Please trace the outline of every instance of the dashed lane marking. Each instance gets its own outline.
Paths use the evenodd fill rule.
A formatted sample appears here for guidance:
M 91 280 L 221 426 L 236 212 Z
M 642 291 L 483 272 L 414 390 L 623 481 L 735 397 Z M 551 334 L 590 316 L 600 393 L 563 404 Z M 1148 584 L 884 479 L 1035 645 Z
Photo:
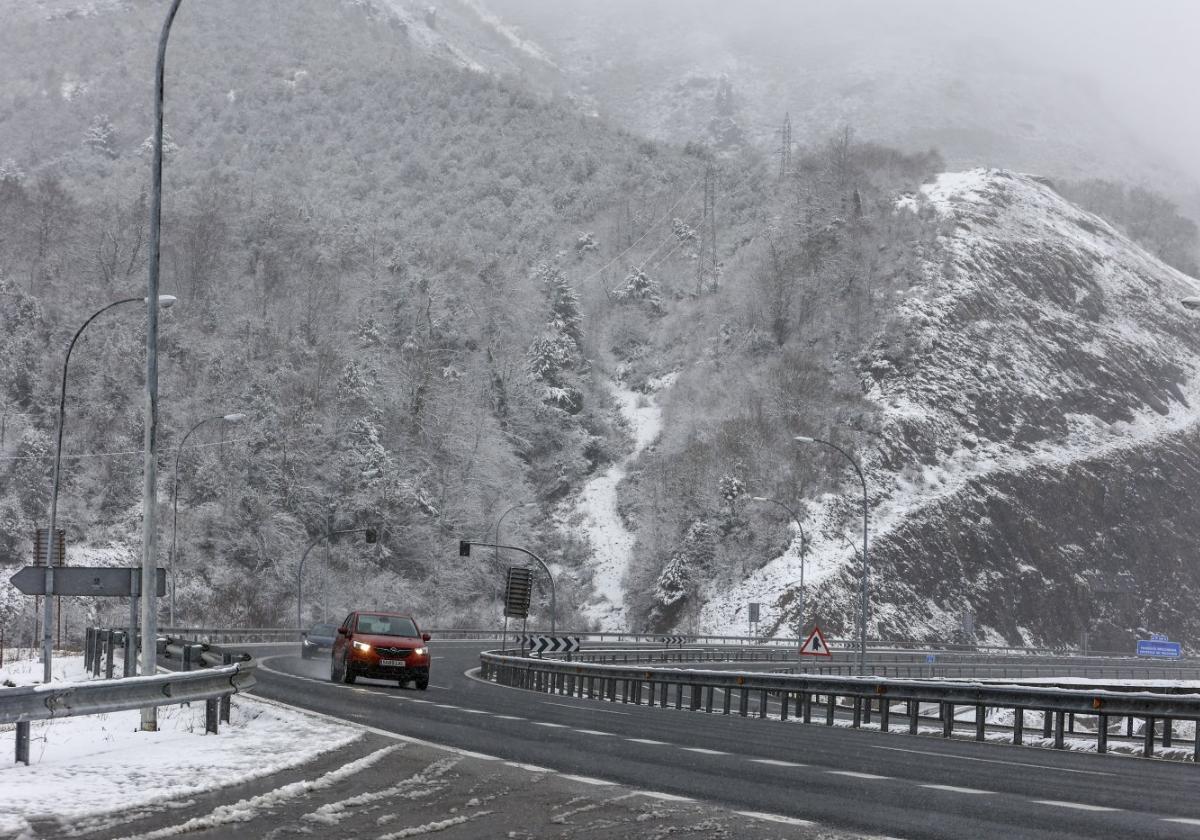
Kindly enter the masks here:
M 817 825 L 813 821 L 789 817 L 781 815 L 750 811 L 735 811 L 736 814 L 758 820 L 797 826 L 812 826 Z
M 563 728 L 565 729 L 570 728 L 565 725 L 551 722 L 536 721 L 532 724 L 535 725 L 540 726 L 548 728 Z
M 984 795 L 992 794 L 995 792 L 991 791 L 949 785 L 933 784 L 920 784 L 919 786 L 923 788 L 948 792 L 967 794 Z
M 494 714 L 494 717 L 500 719 L 516 721 L 522 721 L 528 719 L 523 717 L 519 716 L 503 714 Z
M 614 710 L 588 708 L 575 705 L 559 703 L 548 701 L 542 701 L 542 704 L 572 709 L 578 711 L 587 711 L 589 714 L 594 712 L 627 716 L 633 713 Z
M 1087 811 L 1100 812 L 1113 812 L 1121 810 L 1119 808 L 1064 801 L 1050 800 L 1037 800 L 1035 799 L 1030 801 L 1037 804 Z
M 887 776 L 856 771 L 838 770 L 826 770 L 825 772 L 829 774 L 868 780 L 885 780 L 891 778 Z
M 1161 818 L 1162 821 L 1193 826 L 1200 826 L 1200 819 L 1186 818 Z
M 1055 772 L 1062 772 L 1078 774 L 1102 776 L 1111 776 L 1116 774 L 1109 772 L 1056 767 L 1048 765 L 961 755 L 945 752 L 876 745 L 870 745 L 875 749 L 961 760 L 1004 765 L 1028 767 Z
M 483 710 L 473 709 L 464 707 L 459 710 L 469 714 L 490 715 L 491 713 Z
M 728 752 L 704 748 L 694 747 L 681 747 L 683 750 L 696 753 L 708 755 L 729 755 Z
M 612 733 L 588 729 L 575 729 L 572 731 L 583 734 L 598 736 L 614 736 L 615 733 Z
M 797 768 L 805 767 L 809 766 L 805 764 L 773 759 L 748 759 L 752 762 L 771 766 Z
M 665 742 L 651 739 L 640 738 L 625 738 L 624 740 L 635 743 L 650 745 L 669 745 Z

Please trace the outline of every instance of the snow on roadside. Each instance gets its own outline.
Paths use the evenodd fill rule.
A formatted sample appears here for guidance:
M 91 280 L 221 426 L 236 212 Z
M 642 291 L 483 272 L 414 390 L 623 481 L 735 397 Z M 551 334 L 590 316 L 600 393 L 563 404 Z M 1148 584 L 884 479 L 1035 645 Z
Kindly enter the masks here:
M 156 803 L 179 802 L 200 793 L 262 777 L 308 762 L 318 755 L 344 746 L 362 737 L 361 731 L 241 695 L 232 700 L 231 719 L 217 736 L 204 735 L 204 703 L 162 706 L 159 710 L 159 732 L 139 732 L 140 714 L 137 710 L 36 722 L 31 725 L 30 765 L 0 764 L 0 799 L 6 806 L 0 814 L 0 835 L 26 833 L 31 821 L 57 818 L 67 825 Z M 40 680 L 41 665 L 27 659 L 0 670 L 0 678 L 26 685 Z M 54 661 L 54 675 L 68 680 L 85 679 L 80 655 L 64 655 Z M 3 726 L 4 740 L 10 743 L 14 726 Z
M 586 484 L 575 503 L 574 512 L 581 516 L 583 533 L 593 550 L 592 564 L 595 599 L 584 608 L 584 614 L 589 620 L 597 622 L 602 630 L 626 629 L 624 580 L 631 561 L 635 535 L 626 528 L 618 509 L 618 488 L 633 461 L 657 439 L 662 429 L 662 412 L 653 393 L 648 394 L 628 389 L 617 383 L 610 383 L 613 396 L 634 440 L 633 450 L 626 457 Z M 659 391 L 673 383 L 675 375 L 670 375 L 650 382 L 652 391 Z

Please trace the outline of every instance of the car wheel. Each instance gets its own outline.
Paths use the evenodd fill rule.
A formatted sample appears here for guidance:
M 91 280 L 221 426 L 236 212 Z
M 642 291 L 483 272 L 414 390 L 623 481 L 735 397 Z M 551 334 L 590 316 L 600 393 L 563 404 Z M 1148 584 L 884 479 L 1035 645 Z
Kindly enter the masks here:
M 311 654 L 306 647 L 302 647 L 302 659 L 311 659 Z
M 354 671 L 353 666 L 348 662 L 343 662 L 342 678 L 342 682 L 346 684 L 354 684 L 357 676 Z
M 422 691 L 427 690 L 429 682 L 428 674 L 414 680 L 415 685 L 417 689 Z
M 331 659 L 330 670 L 330 680 L 335 682 L 339 682 L 339 677 L 337 665 L 336 660 Z

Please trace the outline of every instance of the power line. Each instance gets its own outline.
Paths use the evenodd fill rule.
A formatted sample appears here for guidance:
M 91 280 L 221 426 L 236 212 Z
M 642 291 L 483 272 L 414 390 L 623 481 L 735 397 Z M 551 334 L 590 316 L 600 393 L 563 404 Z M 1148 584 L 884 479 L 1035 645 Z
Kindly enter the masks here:
M 586 284 L 610 268 L 635 248 L 661 223 L 672 216 L 675 210 L 699 183 L 703 180 L 699 178 L 689 186 L 675 203 L 670 207 L 665 215 L 650 225 L 642 236 L 601 268 L 579 281 L 580 285 Z

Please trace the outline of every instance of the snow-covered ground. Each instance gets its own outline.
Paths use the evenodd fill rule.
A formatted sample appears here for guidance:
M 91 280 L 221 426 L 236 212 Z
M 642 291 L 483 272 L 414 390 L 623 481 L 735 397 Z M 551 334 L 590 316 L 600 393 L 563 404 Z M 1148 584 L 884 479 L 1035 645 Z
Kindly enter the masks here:
M 327 751 L 336 749 L 361 738 L 361 731 L 242 695 L 233 697 L 230 724 L 223 724 L 219 735 L 205 735 L 204 704 L 162 706 L 159 710 L 159 732 L 139 732 L 140 714 L 138 710 L 37 722 L 31 725 L 30 766 L 0 762 L 0 835 L 21 835 L 33 820 L 55 817 L 70 822 L 158 803 L 179 803 L 200 792 L 236 784 L 302 764 Z M 0 669 L 0 678 L 23 686 L 40 681 L 42 666 L 35 660 L 22 660 Z M 53 662 L 54 680 L 86 680 L 81 655 L 62 655 Z M 8 748 L 12 749 L 13 726 L 0 727 Z
M 870 531 L 872 545 L 930 507 L 989 476 L 1055 468 L 1140 447 L 1196 424 L 1195 404 L 1200 397 L 1200 367 L 1169 336 L 1154 332 L 1155 308 L 1200 291 L 1200 283 L 1156 259 L 1098 217 L 1074 207 L 1048 187 L 1027 176 L 979 168 L 967 172 L 942 174 L 918 196 L 906 196 L 896 203 L 901 213 L 929 206 L 942 218 L 955 218 L 981 208 L 995 214 L 942 239 L 956 259 L 954 280 L 911 296 L 898 307 L 921 329 L 945 343 L 964 289 L 998 281 L 974 267 L 979 253 L 1045 240 L 1098 265 L 1093 278 L 1111 302 L 1112 314 L 1095 328 L 1095 353 L 1117 356 L 1125 345 L 1152 347 L 1159 357 L 1175 359 L 1191 373 L 1181 401 L 1169 403 L 1164 413 L 1144 408 L 1127 421 L 1107 422 L 1090 415 L 1070 414 L 1067 435 L 1039 440 L 1022 447 L 977 437 L 955 419 L 955 408 L 929 405 L 929 390 L 907 393 L 899 385 L 887 394 L 871 393 L 879 401 L 884 427 L 917 417 L 963 439 L 957 449 L 914 474 L 875 470 L 869 451 L 863 466 L 871 492 Z M 744 605 L 752 601 L 772 605 L 800 578 L 800 557 L 795 544 L 737 585 L 706 594 L 700 623 L 709 633 L 745 633 Z M 844 498 L 834 493 L 807 502 L 809 538 L 806 580 L 810 590 L 851 562 L 862 546 L 861 520 L 851 515 L 844 530 L 829 528 L 830 512 L 841 508 Z M 1019 359 L 1020 379 L 1034 396 L 1061 384 L 1034 359 Z M 930 617 L 918 625 L 908 622 L 912 635 L 955 627 L 959 618 L 930 603 Z M 961 393 L 973 386 L 970 377 L 949 369 L 925 372 L 944 392 Z M 1131 301 L 1144 296 L 1145 277 L 1163 285 L 1155 300 L 1146 301 L 1147 314 Z M 871 623 L 886 622 L 894 612 L 882 598 L 873 601 Z M 851 473 L 843 486 L 854 511 L 861 511 L 861 494 Z M 994 628 L 981 627 L 979 642 L 1004 643 Z
M 623 459 L 585 485 L 575 505 L 575 512 L 581 515 L 584 535 L 592 547 L 595 597 L 585 608 L 586 618 L 598 622 L 601 630 L 626 629 L 626 613 L 624 580 L 631 561 L 635 535 L 625 527 L 618 510 L 618 486 L 627 474 L 630 464 L 659 437 L 662 427 L 662 413 L 654 395 L 631 390 L 617 383 L 611 383 L 612 392 L 634 440 L 633 450 Z M 669 386 L 673 376 L 651 382 L 656 391 Z

